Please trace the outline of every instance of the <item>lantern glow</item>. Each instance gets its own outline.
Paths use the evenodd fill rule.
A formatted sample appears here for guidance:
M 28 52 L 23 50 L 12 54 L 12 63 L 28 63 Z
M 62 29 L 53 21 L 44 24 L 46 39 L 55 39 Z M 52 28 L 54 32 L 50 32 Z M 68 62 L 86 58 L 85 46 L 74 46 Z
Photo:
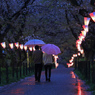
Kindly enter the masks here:
M 89 14 L 93 21 L 95 22 L 95 12 Z
M 19 47 L 19 42 L 15 43 L 15 45 L 18 49 Z
M 35 51 L 35 47 L 33 47 L 33 51 Z
M 80 41 L 84 40 L 85 37 L 83 35 L 78 37 Z
M 27 50 L 27 46 L 24 46 L 24 50 L 26 51 Z
M 73 62 L 73 59 L 72 59 L 68 61 L 71 62 L 69 63 Z
M 72 65 L 75 63 L 71 62 L 73 63 L 67 63 L 68 67 L 74 66 Z
M 80 56 L 80 53 L 78 53 L 78 56 Z
M 59 64 L 57 62 L 58 56 L 57 55 L 53 55 L 54 57 L 55 67 L 57 68 Z
M 1 45 L 3 48 L 6 48 L 6 43 L 4 42 L 2 42 Z
M 77 44 L 81 44 L 82 43 L 81 40 L 77 40 L 76 43 Z
M 82 53 L 82 57 L 84 57 L 84 53 L 85 54 L 83 49 L 81 48 L 81 44 L 84 39 L 85 39 L 86 35 L 89 30 L 88 27 L 90 20 L 90 18 L 86 17 L 84 17 L 84 25 L 82 26 L 84 30 L 82 31 L 81 32 L 78 38 L 80 38 L 76 41 L 76 45 L 77 49 L 80 53 L 77 53 L 77 55 L 73 54 L 73 57 L 76 57 L 81 55 Z M 95 12 L 89 14 L 93 21 L 95 22 Z M 73 64 L 73 59 L 69 60 L 70 63 L 67 63 L 68 67 L 71 67 L 74 63 Z M 80 94 L 81 95 L 81 91 L 79 92 Z
M 91 18 L 84 17 L 84 23 L 85 25 L 89 25 L 90 19 Z
M 72 55 L 71 59 L 74 60 L 74 57 Z
M 85 36 L 86 36 L 86 31 L 81 31 L 82 35 Z
M 20 44 L 20 49 L 23 50 L 23 44 Z
M 29 47 L 29 50 L 32 51 L 32 47 Z
M 84 50 L 82 48 L 80 52 L 81 52 L 82 55 L 84 52 Z
M 85 31 L 88 32 L 88 30 L 89 30 L 87 25 L 84 25 L 82 26 Z
M 77 54 L 73 54 L 73 57 L 77 57 Z
M 76 46 L 79 52 L 81 49 L 80 45 L 79 44 Z
M 13 47 L 13 43 L 9 43 L 10 48 L 13 49 L 14 45 Z

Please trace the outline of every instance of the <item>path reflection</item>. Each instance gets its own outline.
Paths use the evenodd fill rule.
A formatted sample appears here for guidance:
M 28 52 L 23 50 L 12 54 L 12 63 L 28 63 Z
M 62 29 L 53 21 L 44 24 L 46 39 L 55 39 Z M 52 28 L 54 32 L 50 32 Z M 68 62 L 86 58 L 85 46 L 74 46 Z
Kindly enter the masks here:
M 77 95 L 88 95 L 85 90 L 82 86 L 83 82 L 75 76 L 74 72 L 72 70 L 70 73 L 72 76 L 71 77 L 76 79 L 76 83 L 72 84 L 76 86 L 77 86 Z
M 28 80 L 24 82 L 20 85 L 37 85 L 35 83 L 35 79 L 34 78 L 30 78 L 28 79 L 26 79 Z
M 73 71 L 72 71 L 69 73 L 73 75 L 70 77 L 75 78 L 76 78 L 76 77 Z
M 31 85 L 35 86 L 34 85 L 38 85 L 38 83 L 36 83 L 34 78 L 29 78 L 27 79 L 20 84 L 20 87 L 16 88 L 12 90 L 9 93 L 12 93 L 10 95 L 27 95 L 25 94 L 28 90 L 32 90 Z M 40 83 L 39 84 L 40 84 Z
M 14 90 L 13 91 L 12 89 L 11 94 L 18 95 L 24 95 L 24 89 L 20 88 Z

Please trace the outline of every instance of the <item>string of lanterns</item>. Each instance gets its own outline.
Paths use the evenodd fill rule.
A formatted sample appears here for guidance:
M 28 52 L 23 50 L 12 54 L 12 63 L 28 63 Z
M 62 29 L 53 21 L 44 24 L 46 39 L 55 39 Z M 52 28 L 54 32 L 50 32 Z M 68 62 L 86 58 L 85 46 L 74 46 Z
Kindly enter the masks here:
M 26 52 L 28 49 L 28 47 L 23 45 L 24 44 L 19 44 L 19 42 L 15 42 L 17 43 L 9 43 L 9 46 L 12 50 L 14 47 L 14 46 L 18 49 L 19 47 L 22 51 L 24 49 Z M 53 55 L 55 64 L 56 69 L 57 68 L 59 64 L 57 62 L 58 56 L 57 55 Z M 7 43 L 4 42 L 0 43 L 0 45 L 3 46 L 1 47 L 5 49 L 6 48 L 6 44 Z M 35 47 L 29 47 L 29 51 L 33 51 L 31 50 L 35 51 Z
M 82 54 L 84 54 L 84 50 L 81 48 L 81 44 L 83 40 L 84 41 L 87 33 L 88 33 L 89 30 L 88 27 L 90 20 L 90 18 L 86 17 L 84 17 L 84 25 L 82 26 L 84 30 L 83 29 L 78 37 L 78 40 L 76 42 L 76 46 L 77 50 L 81 53 L 73 54 L 73 55 L 69 61 L 69 63 L 67 63 L 68 67 L 71 67 L 74 63 L 73 62 L 74 58 L 80 56 Z M 25 52 L 28 48 L 28 47 L 23 45 L 24 44 L 19 44 L 19 42 L 18 42 L 14 44 L 13 43 L 9 43 L 9 46 L 12 50 L 14 47 L 14 46 L 18 49 L 19 47 L 22 51 L 24 48 Z M 89 14 L 92 20 L 95 22 L 95 12 L 93 12 Z M 6 48 L 6 44 L 7 43 L 3 42 L 1 43 L 0 44 L 4 49 Z M 31 51 L 36 49 L 33 47 L 29 47 L 29 50 Z
M 28 47 L 23 45 L 24 44 L 19 44 L 19 42 L 15 42 L 17 43 L 9 43 L 9 46 L 12 50 L 14 47 L 14 46 L 18 49 L 19 47 L 22 51 L 24 48 L 25 52 L 28 48 Z M 0 45 L 3 46 L 1 47 L 5 49 L 6 48 L 6 44 L 7 43 L 4 42 L 0 43 Z M 36 47 L 29 47 L 29 52 L 30 51 L 34 50 L 33 51 L 36 49 L 34 48 Z
M 78 40 L 76 42 L 76 47 L 79 53 L 75 54 L 73 54 L 73 55 L 69 61 L 69 63 L 67 63 L 68 67 L 70 67 L 75 63 L 73 61 L 75 57 L 77 57 L 81 55 L 82 53 L 84 56 L 84 51 L 81 47 L 82 41 L 84 41 L 87 33 L 88 33 L 89 29 L 88 27 L 90 20 L 91 19 L 95 22 L 95 12 L 93 12 L 89 14 L 91 18 L 88 18 L 90 17 L 84 17 L 84 25 L 82 26 L 84 30 L 83 29 L 78 37 Z

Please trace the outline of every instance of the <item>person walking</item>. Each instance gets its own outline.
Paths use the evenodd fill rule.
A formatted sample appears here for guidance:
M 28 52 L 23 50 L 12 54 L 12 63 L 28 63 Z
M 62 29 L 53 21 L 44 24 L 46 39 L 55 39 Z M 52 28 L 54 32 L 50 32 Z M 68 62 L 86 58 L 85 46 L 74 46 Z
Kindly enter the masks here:
M 41 73 L 42 69 L 43 55 L 43 53 L 40 49 L 39 51 L 39 46 L 37 44 L 35 47 L 35 51 L 33 53 L 32 58 L 35 65 L 35 81 L 41 82 L 40 81 Z
M 45 71 L 45 75 L 46 81 L 49 81 L 50 82 L 51 75 L 52 63 L 52 55 L 50 54 L 44 53 L 43 56 L 43 60 Z

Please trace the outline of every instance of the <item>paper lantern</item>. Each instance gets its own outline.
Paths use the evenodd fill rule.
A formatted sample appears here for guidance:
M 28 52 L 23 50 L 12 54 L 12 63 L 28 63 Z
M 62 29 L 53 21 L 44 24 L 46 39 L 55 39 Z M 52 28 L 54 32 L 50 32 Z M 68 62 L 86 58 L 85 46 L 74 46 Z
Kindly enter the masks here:
M 85 31 L 81 31 L 82 35 L 85 37 L 87 32 Z
M 35 51 L 35 47 L 33 47 L 33 51 Z
M 85 25 L 89 25 L 90 19 L 91 18 L 85 17 L 84 18 L 84 23 Z
M 29 50 L 32 51 L 32 47 L 29 47 Z
M 73 62 L 73 59 L 70 59 L 69 61 L 70 63 Z
M 78 53 L 78 56 L 80 56 L 80 53 Z
M 73 57 L 77 57 L 77 54 L 73 54 Z
M 27 46 L 24 46 L 24 50 L 26 51 L 27 50 Z
M 13 43 L 9 43 L 10 48 L 13 49 L 14 46 Z
M 85 37 L 83 35 L 78 37 L 80 41 L 83 41 Z
M 3 48 L 6 48 L 6 43 L 4 42 L 2 42 L 1 45 Z
M 81 44 L 83 42 L 81 40 L 77 40 L 76 43 L 77 44 Z
M 89 14 L 93 21 L 95 22 L 95 12 Z
M 20 49 L 23 50 L 23 44 L 20 44 Z
M 85 31 L 88 32 L 88 30 L 89 30 L 87 25 L 84 25 L 82 26 Z
M 18 49 L 19 47 L 19 42 L 16 42 L 15 45 Z

